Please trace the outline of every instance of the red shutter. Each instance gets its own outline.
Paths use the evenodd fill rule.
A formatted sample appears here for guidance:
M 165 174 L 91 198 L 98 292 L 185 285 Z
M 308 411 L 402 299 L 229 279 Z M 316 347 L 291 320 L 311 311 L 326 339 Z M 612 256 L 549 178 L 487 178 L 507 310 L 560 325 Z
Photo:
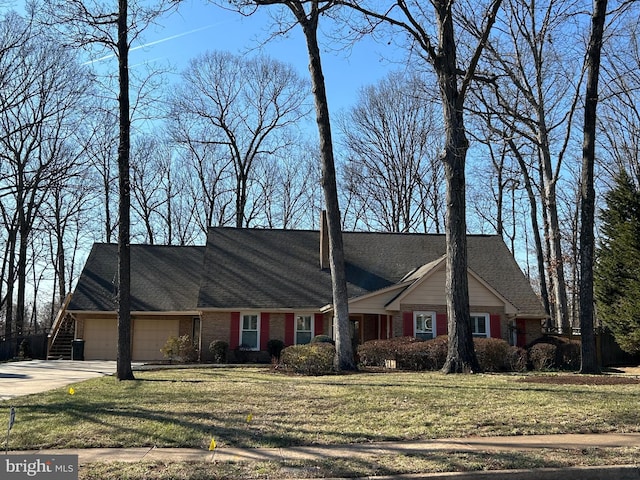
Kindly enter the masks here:
M 402 312 L 403 322 L 403 336 L 409 336 L 413 337 L 415 333 L 414 332 L 414 325 L 413 312 Z
M 447 335 L 448 331 L 448 329 L 447 314 L 437 313 L 436 314 L 436 335 L 439 336 L 443 335 Z
M 240 312 L 231 312 L 230 332 L 229 347 L 232 351 L 233 350 L 237 349 L 239 345 L 240 329 Z
M 526 321 L 523 319 L 516 319 L 517 345 L 519 347 L 525 347 L 526 343 Z
M 295 318 L 293 313 L 285 313 L 285 329 L 284 342 L 286 346 L 294 345 L 295 323 Z
M 501 316 L 499 315 L 490 315 L 490 337 L 495 338 L 502 338 L 501 333 Z
M 270 338 L 270 314 L 261 312 L 260 317 L 260 340 L 259 342 L 261 351 L 267 351 L 267 343 Z
M 325 334 L 324 333 L 324 315 L 321 313 L 315 313 L 314 316 L 314 336 L 321 335 Z
M 388 338 L 392 338 L 394 337 L 393 326 L 393 318 L 392 314 L 387 316 L 388 320 Z

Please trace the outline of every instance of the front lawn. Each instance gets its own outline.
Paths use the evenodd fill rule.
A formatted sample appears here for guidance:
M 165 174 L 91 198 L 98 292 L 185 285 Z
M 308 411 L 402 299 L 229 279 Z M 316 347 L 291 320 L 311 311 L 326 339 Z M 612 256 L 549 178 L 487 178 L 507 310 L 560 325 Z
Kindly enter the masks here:
M 256 447 L 384 441 L 468 436 L 640 431 L 640 384 L 583 384 L 565 381 L 545 383 L 525 381 L 533 377 L 518 375 L 449 375 L 405 372 L 367 373 L 317 377 L 286 376 L 263 368 L 198 368 L 194 369 L 136 372 L 136 381 L 119 382 L 110 376 L 73 385 L 75 393 L 71 395 L 66 388 L 0 403 L 0 416 L 7 417 L 10 404 L 16 407 L 16 422 L 11 433 L 10 449 L 150 446 L 207 448 L 212 437 L 221 446 Z

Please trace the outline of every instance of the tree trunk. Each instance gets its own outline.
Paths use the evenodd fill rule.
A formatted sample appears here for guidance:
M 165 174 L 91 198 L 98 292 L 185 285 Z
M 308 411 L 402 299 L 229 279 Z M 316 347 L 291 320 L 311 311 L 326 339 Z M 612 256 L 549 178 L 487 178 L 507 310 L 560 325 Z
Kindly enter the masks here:
M 509 145 L 512 152 L 516 157 L 524 179 L 526 191 L 529 199 L 531 223 L 535 246 L 540 285 L 540 293 L 546 314 L 550 314 L 550 304 L 546 279 L 543 247 L 538 220 L 537 198 L 532 185 L 531 179 L 528 173 L 528 169 L 525 161 L 512 138 L 508 138 Z
M 468 142 L 465 132 L 462 99 L 458 88 L 456 48 L 451 8 L 450 2 L 437 2 L 438 22 L 442 52 L 436 59 L 435 66 L 443 104 L 445 128 L 445 149 L 442 160 L 444 164 L 447 189 L 446 198 L 447 203 L 445 227 L 446 243 L 446 284 L 445 288 L 448 319 L 448 351 L 443 373 L 461 373 L 478 372 L 480 368 L 475 354 L 470 320 L 467 264 L 466 219 L 465 165 Z
M 322 184 L 327 214 L 327 222 L 329 237 L 329 260 L 332 279 L 332 286 L 336 343 L 336 354 L 335 365 L 338 370 L 356 370 L 355 365 L 349 320 L 348 303 L 340 211 L 339 207 L 329 112 L 324 79 L 322 70 L 320 50 L 317 41 L 317 16 L 310 20 L 298 18 L 302 25 L 306 39 L 309 58 L 309 67 L 316 110 L 317 123 L 319 132 L 321 160 L 322 164 Z
M 130 109 L 128 63 L 128 0 L 119 0 L 118 31 L 118 40 L 117 44 L 119 71 L 119 136 L 118 159 L 119 187 L 119 217 L 118 240 L 118 321 L 117 374 L 118 380 L 134 380 L 131 364 L 132 359 L 131 344 L 131 312 L 130 253 L 130 188 L 129 167 L 130 145 Z
M 594 328 L 594 303 L 593 280 L 595 198 L 594 179 L 595 147 L 599 72 L 603 33 L 606 14 L 607 0 L 594 0 L 594 9 L 592 17 L 591 36 L 587 53 L 587 65 L 588 69 L 584 118 L 584 132 L 581 188 L 581 217 L 580 240 L 580 293 L 579 297 L 581 340 L 581 373 L 600 373 L 598 362 Z
M 15 322 L 13 309 L 14 305 L 13 299 L 14 293 L 15 269 L 15 250 L 17 238 L 17 227 L 13 226 L 9 229 L 6 252 L 8 257 L 7 272 L 7 288 L 5 306 L 5 335 L 6 339 L 11 339 L 15 330 L 14 326 Z

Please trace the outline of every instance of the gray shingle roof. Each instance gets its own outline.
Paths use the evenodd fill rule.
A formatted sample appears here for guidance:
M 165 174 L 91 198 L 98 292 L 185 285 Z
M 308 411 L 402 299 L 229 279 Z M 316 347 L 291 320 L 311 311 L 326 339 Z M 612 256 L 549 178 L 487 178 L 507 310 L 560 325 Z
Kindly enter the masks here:
M 131 245 L 131 279 L 132 311 L 194 311 L 197 302 L 205 247 L 181 246 Z M 76 288 L 68 309 L 72 311 L 116 311 L 117 259 L 117 245 L 113 244 L 95 243 L 90 253 Z
M 209 229 L 203 279 L 198 304 L 199 308 L 316 308 L 331 303 L 330 272 L 319 270 L 319 231 L 240 229 L 222 227 Z M 397 283 L 411 271 L 445 255 L 445 235 L 373 233 L 365 232 L 343 232 L 349 297 L 356 297 Z M 542 305 L 499 235 L 468 235 L 469 267 L 519 309 L 522 314 L 543 315 Z
M 206 247 L 132 246 L 132 297 L 134 311 L 177 311 L 203 309 L 299 309 L 306 308 L 317 309 L 332 302 L 330 272 L 319 268 L 319 231 L 243 229 L 217 227 L 210 228 Z M 355 297 L 390 286 L 402 280 L 410 272 L 441 257 L 445 252 L 445 236 L 441 235 L 347 232 L 343 234 L 349 297 Z M 468 235 L 468 266 L 525 315 L 544 315 L 541 304 L 500 236 Z M 117 246 L 97 243 L 90 254 L 70 305 L 69 310 L 115 311 L 115 290 L 112 282 L 116 279 Z

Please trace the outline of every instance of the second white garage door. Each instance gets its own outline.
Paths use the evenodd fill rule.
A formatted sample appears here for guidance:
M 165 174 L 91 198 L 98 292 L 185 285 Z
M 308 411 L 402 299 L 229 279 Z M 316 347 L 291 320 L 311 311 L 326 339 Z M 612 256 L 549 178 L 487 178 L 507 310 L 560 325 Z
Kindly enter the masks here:
M 164 357 L 160 350 L 165 344 L 168 338 L 172 336 L 178 336 L 179 332 L 179 320 L 151 319 L 135 319 L 133 322 L 133 349 L 132 356 L 134 361 L 143 361 L 164 360 Z

